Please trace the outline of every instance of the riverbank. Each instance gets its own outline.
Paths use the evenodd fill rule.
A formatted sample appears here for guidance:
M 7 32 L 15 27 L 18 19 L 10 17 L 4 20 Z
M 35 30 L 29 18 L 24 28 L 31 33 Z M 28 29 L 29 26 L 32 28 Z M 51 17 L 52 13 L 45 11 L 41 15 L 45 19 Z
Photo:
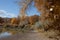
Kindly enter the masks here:
M 0 40 L 60 40 L 60 37 L 56 35 L 58 34 L 55 33 L 58 33 L 53 31 L 49 31 L 47 32 L 27 32 L 21 33 L 21 32 L 11 36 L 6 38 L 0 38 Z

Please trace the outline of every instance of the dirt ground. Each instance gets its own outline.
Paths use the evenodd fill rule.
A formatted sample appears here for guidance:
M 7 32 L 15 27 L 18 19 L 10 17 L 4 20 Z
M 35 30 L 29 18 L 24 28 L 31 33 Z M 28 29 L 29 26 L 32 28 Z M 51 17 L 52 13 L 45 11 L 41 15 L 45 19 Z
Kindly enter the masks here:
M 0 38 L 0 40 L 60 40 L 60 37 L 58 36 L 57 35 L 57 31 L 49 31 L 47 32 L 31 32 L 19 33 L 16 34 L 8 37 L 2 38 Z
M 46 32 L 48 33 L 42 32 L 27 32 L 25 33 L 18 33 L 14 35 L 7 37 L 4 38 L 0 38 L 0 40 L 58 40 L 60 39 L 50 37 L 49 39 L 49 36 L 46 36 L 50 33 Z M 53 34 L 50 34 L 52 37 L 54 33 L 55 32 L 49 32 Z

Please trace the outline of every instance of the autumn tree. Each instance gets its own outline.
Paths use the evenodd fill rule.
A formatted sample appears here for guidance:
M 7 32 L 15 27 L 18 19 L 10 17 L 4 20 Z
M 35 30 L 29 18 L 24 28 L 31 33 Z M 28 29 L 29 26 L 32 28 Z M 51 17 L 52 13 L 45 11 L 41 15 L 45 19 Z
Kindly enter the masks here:
M 29 21 L 31 25 L 38 21 L 39 20 L 39 16 L 37 15 L 33 15 L 35 16 L 30 16 L 29 19 Z
M 0 17 L 0 23 L 3 23 L 4 22 L 3 18 Z
M 27 5 L 27 8 L 29 4 L 31 4 L 32 1 L 34 2 L 35 7 L 38 9 L 39 12 L 41 12 L 40 18 L 42 19 L 40 20 L 42 24 L 43 24 L 45 27 L 47 27 L 47 28 L 49 27 L 49 28 L 53 28 L 53 29 L 60 29 L 60 21 L 59 20 L 60 20 L 60 0 L 33 0 L 31 1 L 31 0 L 28 0 L 28 1 L 27 0 L 24 0 L 24 2 L 23 3 L 27 2 L 28 5 Z M 23 1 L 23 0 L 22 0 Z M 29 1 L 30 1 L 30 2 Z M 25 10 L 26 11 L 26 10 Z

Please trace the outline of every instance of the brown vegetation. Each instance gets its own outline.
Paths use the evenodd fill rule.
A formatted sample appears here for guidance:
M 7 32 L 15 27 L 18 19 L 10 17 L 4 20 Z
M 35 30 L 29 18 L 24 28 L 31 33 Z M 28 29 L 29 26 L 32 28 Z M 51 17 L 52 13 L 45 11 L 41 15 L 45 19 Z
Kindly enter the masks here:
M 49 27 L 49 28 L 57 29 L 60 28 L 60 26 L 57 25 L 60 25 L 60 21 L 59 21 L 60 20 L 60 12 L 59 12 L 60 11 L 60 3 L 59 2 L 60 2 L 60 0 L 32 0 L 32 1 L 30 0 L 27 1 L 27 0 L 22 0 L 23 1 L 23 5 L 25 3 L 25 5 L 27 5 L 27 7 L 30 5 L 30 3 L 33 1 L 34 1 L 34 3 L 39 12 L 41 12 L 41 15 L 40 15 L 40 20 L 42 24 L 44 24 L 44 26 L 47 28 Z M 24 11 L 26 11 L 27 8 Z M 30 20 L 33 20 L 30 18 Z M 26 4 L 25 2 L 27 2 Z M 32 21 L 30 21 L 32 23 Z M 31 1 L 31 2 L 30 1 Z M 28 4 L 29 4 L 29 5 Z M 24 8 L 24 7 L 23 7 Z M 46 23 L 47 22 L 47 23 Z M 47 26 L 47 27 L 46 26 Z

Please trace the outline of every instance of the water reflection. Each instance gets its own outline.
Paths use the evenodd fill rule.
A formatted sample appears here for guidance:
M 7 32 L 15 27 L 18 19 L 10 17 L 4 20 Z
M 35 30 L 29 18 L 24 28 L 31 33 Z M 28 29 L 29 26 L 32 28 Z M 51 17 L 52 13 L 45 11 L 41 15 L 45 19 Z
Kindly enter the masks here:
M 8 32 L 2 32 L 4 33 L 0 33 L 0 38 L 5 37 L 11 36 L 12 34 Z

